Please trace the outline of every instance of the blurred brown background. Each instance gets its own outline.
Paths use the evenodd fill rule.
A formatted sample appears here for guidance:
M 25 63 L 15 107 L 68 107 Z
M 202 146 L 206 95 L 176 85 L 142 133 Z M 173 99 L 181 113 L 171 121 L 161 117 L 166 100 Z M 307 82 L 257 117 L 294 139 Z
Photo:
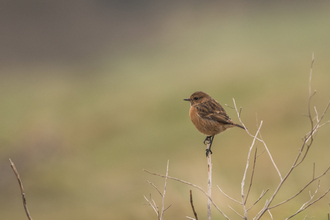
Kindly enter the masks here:
M 182 100 L 198 89 L 207 92 L 222 104 L 232 105 L 232 97 L 242 108 L 242 119 L 251 132 L 256 132 L 256 120 L 264 120 L 262 134 L 283 176 L 291 165 L 304 136 L 310 129 L 307 115 L 308 81 L 312 52 L 316 53 L 312 85 L 317 92 L 311 103 L 321 112 L 330 99 L 330 12 L 330 5 L 328 1 L 200 1 L 57 1 L 36 1 L 1 1 L 0 6 L 0 147 L 0 219 L 25 219 L 18 183 L 10 167 L 8 158 L 12 159 L 21 175 L 31 215 L 35 219 L 157 219 L 152 209 L 146 205 L 142 195 L 151 196 L 160 204 L 158 193 L 145 180 L 150 180 L 162 190 L 163 179 L 148 175 L 142 169 L 165 174 L 167 160 L 170 160 L 170 174 L 205 188 L 207 179 L 204 140 L 191 123 L 188 115 L 189 104 Z M 252 139 L 240 129 L 232 129 L 216 137 L 213 144 L 213 194 L 215 201 L 233 220 L 238 216 L 229 209 L 228 204 L 238 210 L 242 210 L 216 190 L 216 184 L 235 199 L 240 200 L 240 184 L 247 154 Z M 318 175 L 329 166 L 329 125 L 321 129 L 305 162 L 289 179 L 276 199 L 275 204 L 292 195 L 311 179 L 314 161 Z M 165 206 L 173 204 L 165 214 L 165 219 L 184 219 L 192 214 L 189 202 L 189 187 L 169 180 Z M 264 152 L 258 159 L 250 203 L 259 197 L 261 191 L 270 188 L 269 196 L 274 190 L 279 179 L 267 156 Z M 309 199 L 308 190 L 315 191 L 315 183 L 298 198 L 273 212 L 274 219 L 285 219 Z M 329 195 L 294 219 L 314 216 L 318 219 L 325 219 L 329 210 Z M 196 211 L 202 219 L 206 217 L 206 197 L 193 188 Z M 319 196 L 330 186 L 329 175 L 322 179 Z M 234 121 L 238 121 L 235 111 L 226 107 L 226 111 Z M 264 198 L 252 212 L 250 218 L 257 213 L 265 202 Z M 214 209 L 213 218 L 222 219 Z M 258 152 L 264 151 L 262 145 L 258 143 Z

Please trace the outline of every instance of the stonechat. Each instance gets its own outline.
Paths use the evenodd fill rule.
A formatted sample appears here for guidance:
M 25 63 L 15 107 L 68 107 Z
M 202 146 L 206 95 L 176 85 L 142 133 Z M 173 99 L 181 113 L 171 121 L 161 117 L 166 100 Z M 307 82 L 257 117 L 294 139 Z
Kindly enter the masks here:
M 215 135 L 220 133 L 230 128 L 235 126 L 240 128 L 245 129 L 244 127 L 238 124 L 234 123 L 226 113 L 223 107 L 214 99 L 206 93 L 200 91 L 196 91 L 198 92 L 193 93 L 190 97 L 184 100 L 190 102 L 190 108 L 189 115 L 192 122 L 194 124 L 198 131 L 208 136 L 206 138 L 204 141 L 204 145 L 207 140 L 211 144 L 207 150 L 206 148 L 206 157 L 210 152 L 212 155 L 211 146 Z

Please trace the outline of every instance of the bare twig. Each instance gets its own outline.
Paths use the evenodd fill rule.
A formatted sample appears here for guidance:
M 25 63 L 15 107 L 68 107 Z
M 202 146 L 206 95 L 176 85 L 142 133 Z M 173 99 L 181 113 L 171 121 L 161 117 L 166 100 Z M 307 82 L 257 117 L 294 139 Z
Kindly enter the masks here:
M 156 185 L 155 185 L 151 182 L 147 180 L 147 182 L 153 186 L 157 191 L 160 195 L 162 197 L 163 197 L 162 193 L 160 191 L 157 187 Z
M 253 183 L 253 179 L 254 175 L 256 162 L 257 156 L 257 147 L 256 145 L 254 159 L 252 170 L 250 182 L 250 184 L 247 192 L 246 195 L 245 199 L 244 204 L 246 204 L 251 188 Z
M 228 205 L 229 208 L 233 211 L 240 217 L 243 219 L 245 219 L 244 216 L 243 216 L 235 210 L 235 209 Z
M 190 190 L 190 201 L 192 209 L 195 219 L 196 220 L 198 220 L 197 214 L 194 207 L 193 202 L 192 190 Z
M 318 112 L 316 108 L 316 106 L 314 106 L 315 116 L 316 121 L 317 119 L 317 123 L 319 123 L 319 117 Z
M 273 220 L 273 217 L 269 209 L 268 212 L 271 218 L 271 220 Z
M 24 190 L 23 185 L 18 172 L 14 164 L 11 159 L 9 159 L 11 166 L 15 174 L 19 184 L 21 192 L 23 203 L 23 207 L 24 205 L 25 212 L 29 220 L 32 220 L 32 218 L 30 214 L 27 206 L 25 194 Z
M 151 195 L 150 193 L 150 198 L 149 199 L 145 196 L 144 195 L 145 200 L 149 203 L 147 204 L 152 207 L 156 214 L 159 219 L 159 213 L 158 208 L 154 201 L 151 199 Z M 153 201 L 153 203 L 151 202 Z
M 294 162 L 294 166 L 298 166 L 299 165 L 303 162 L 306 157 L 309 150 L 312 144 L 314 139 L 313 139 L 315 134 L 319 129 L 321 127 L 320 124 L 330 106 L 330 101 L 325 108 L 320 118 L 316 118 L 317 122 L 314 126 L 312 115 L 309 114 L 308 116 L 310 120 L 311 126 L 312 127 L 310 132 L 309 132 L 305 135 L 303 143 L 301 148 L 300 149 L 299 153 L 296 158 Z M 328 121 L 324 123 L 323 122 L 322 126 L 330 122 L 330 121 Z M 308 104 L 308 109 L 310 109 L 310 100 Z M 311 111 L 309 110 L 308 110 L 309 112 Z M 306 147 L 306 151 L 305 149 Z
M 164 219 L 163 218 L 163 217 L 165 210 L 164 208 L 165 198 L 167 184 L 167 180 L 169 169 L 169 159 L 167 162 L 167 166 L 165 179 L 164 190 L 162 198 L 162 208 L 160 218 L 160 220 Z
M 204 193 L 205 196 L 209 199 L 210 199 L 211 202 L 216 209 L 228 220 L 229 220 L 229 219 L 220 208 L 216 205 L 212 199 L 205 190 L 204 191 L 201 187 L 191 183 L 174 177 L 168 176 L 166 177 L 169 179 L 170 179 L 180 182 L 184 184 L 189 185 L 199 190 Z M 159 176 L 164 178 L 167 176 L 160 174 L 151 172 L 145 169 L 142 169 L 146 172 L 152 175 L 153 175 Z
M 211 220 L 211 207 L 212 203 L 210 197 L 211 199 L 212 185 L 212 168 L 211 153 L 208 153 L 207 155 L 208 173 L 208 182 L 207 180 L 208 196 L 209 196 L 207 204 L 207 220 Z M 207 144 L 207 149 L 210 149 L 211 143 L 211 139 Z
M 152 198 L 151 200 L 151 193 L 149 199 L 145 196 L 144 195 L 145 200 L 149 203 L 147 204 L 152 207 L 156 214 L 159 220 L 163 220 L 164 212 L 172 205 L 170 205 L 166 208 L 164 208 L 165 202 L 165 197 L 167 185 L 168 174 L 169 170 L 169 159 L 167 162 L 166 176 L 165 174 L 164 178 L 165 176 L 165 181 L 163 195 L 160 191 L 152 182 L 148 181 L 147 182 L 153 186 L 155 188 L 162 198 L 162 205 L 160 213 L 158 207 L 156 203 Z
M 255 135 L 254 136 L 252 143 L 249 150 L 246 165 L 245 170 L 243 176 L 243 178 L 241 184 L 241 192 L 242 202 L 244 214 L 244 219 L 247 219 L 247 210 L 245 204 L 246 204 L 246 200 L 244 192 L 244 189 L 245 181 L 248 169 L 250 161 L 250 158 L 253 146 L 255 145 L 255 142 L 262 126 L 263 121 L 262 120 L 257 131 Z M 236 109 L 236 105 L 235 103 L 235 107 Z M 252 185 L 252 182 L 251 183 Z
M 232 109 L 236 109 L 234 107 L 230 106 L 227 104 L 225 104 L 225 106 L 231 108 Z
M 240 122 L 243 126 L 244 127 L 245 127 L 247 133 L 250 137 L 254 138 L 260 142 L 264 145 L 265 149 L 267 152 L 273 165 L 277 172 L 281 180 L 283 179 L 281 174 L 268 148 L 265 142 L 262 138 L 258 138 L 251 134 L 243 122 L 240 117 L 240 113 L 237 108 L 236 103 L 234 98 L 233 101 L 236 113 L 237 113 L 238 118 Z M 259 131 L 259 134 L 261 137 L 260 133 Z
M 273 206 L 269 207 L 269 209 L 271 209 L 279 206 L 285 203 L 286 203 L 296 197 L 301 193 L 310 185 L 317 180 L 318 180 L 325 175 L 326 175 L 326 173 L 330 170 L 330 166 L 329 169 L 328 167 L 326 171 L 325 169 L 325 172 L 320 175 L 316 177 L 314 177 L 314 170 L 313 172 L 313 176 L 312 180 L 305 185 L 301 190 L 294 195 L 284 201 L 277 204 Z
M 242 203 L 236 200 L 228 195 L 217 185 L 218 188 L 222 194 L 226 196 L 226 197 L 239 204 L 242 205 Z
M 295 213 L 287 218 L 286 219 L 286 220 L 291 218 L 303 211 L 306 210 L 306 209 L 320 200 L 325 196 L 327 195 L 330 190 L 330 188 L 323 194 L 318 198 L 312 202 L 312 200 L 316 194 L 320 186 L 320 183 L 312 196 L 311 196 L 310 200 L 303 204 L 299 210 Z
M 257 200 L 256 200 L 252 206 L 247 209 L 247 211 L 248 211 L 262 199 L 269 190 L 268 188 L 267 190 L 263 190 L 261 194 Z
M 312 95 L 311 88 L 312 75 L 313 71 L 313 65 L 315 60 L 314 57 L 314 53 L 312 53 L 312 58 L 310 70 L 309 81 L 309 91 L 308 106 L 308 115 L 310 119 L 311 126 L 311 130 L 313 130 L 313 121 L 311 117 L 311 110 L 310 106 L 311 98 L 315 95 L 316 91 L 315 90 L 313 94 Z

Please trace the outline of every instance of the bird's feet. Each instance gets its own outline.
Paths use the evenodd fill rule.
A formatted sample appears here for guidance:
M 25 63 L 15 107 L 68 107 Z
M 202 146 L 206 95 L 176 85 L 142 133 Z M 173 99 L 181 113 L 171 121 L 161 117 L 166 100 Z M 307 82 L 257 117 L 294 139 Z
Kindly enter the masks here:
M 206 156 L 207 158 L 210 152 L 212 155 L 212 153 L 211 149 L 206 149 Z
M 206 146 L 207 142 L 210 142 L 212 137 L 213 136 L 207 136 L 204 141 L 205 142 L 203 142 Z
M 204 141 L 203 143 L 209 146 L 207 147 L 206 152 L 206 156 L 207 158 L 210 152 L 212 154 L 211 148 L 213 140 L 213 137 L 215 136 L 207 136 Z

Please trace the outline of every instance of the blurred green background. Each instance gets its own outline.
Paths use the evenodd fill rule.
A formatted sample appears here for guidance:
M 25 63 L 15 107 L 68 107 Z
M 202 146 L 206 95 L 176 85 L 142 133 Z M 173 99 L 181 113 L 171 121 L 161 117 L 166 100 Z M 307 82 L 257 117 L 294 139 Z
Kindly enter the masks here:
M 242 108 L 242 119 L 251 132 L 256 132 L 256 121 L 264 120 L 262 134 L 283 176 L 290 167 L 302 143 L 302 138 L 310 129 L 307 112 L 309 70 L 313 51 L 315 55 L 312 84 L 317 93 L 311 102 L 321 112 L 330 99 L 330 1 L 182 1 L 59 1 L 2 1 L 0 9 L 1 40 L 0 45 L 0 143 L 0 219 L 26 219 L 17 181 L 10 167 L 9 158 L 13 160 L 22 178 L 31 215 L 35 219 L 118 219 L 157 219 L 151 207 L 145 205 L 143 195 L 151 195 L 160 206 L 161 198 L 147 180 L 151 181 L 162 190 L 164 179 L 146 174 L 143 169 L 165 174 L 167 160 L 171 161 L 169 175 L 206 187 L 206 166 L 204 136 L 195 129 L 188 116 L 189 104 L 182 100 L 198 89 L 207 92 L 222 104 L 233 106 L 232 97 Z M 241 129 L 232 129 L 216 137 L 213 144 L 213 196 L 219 207 L 232 219 L 239 219 L 228 205 L 241 212 L 241 207 L 226 198 L 216 188 L 216 184 L 234 198 L 240 201 L 240 185 L 248 151 L 252 139 Z M 294 172 L 276 199 L 274 204 L 291 196 L 311 179 L 314 161 L 316 165 L 316 175 L 320 174 L 330 165 L 329 126 L 325 126 L 318 132 L 313 146 L 304 164 Z M 172 205 L 165 214 L 165 219 L 186 219 L 185 215 L 192 216 L 189 200 L 190 187 L 173 181 L 168 181 L 166 205 Z M 270 188 L 268 196 L 274 191 L 279 179 L 265 152 L 258 157 L 250 205 L 258 198 L 262 190 Z M 274 219 L 283 219 L 298 210 L 301 205 L 309 199 L 308 191 L 315 191 L 316 182 L 293 201 L 273 211 Z M 325 198 L 293 219 L 301 219 L 306 216 L 325 219 L 329 210 L 330 196 Z M 196 211 L 203 220 L 206 216 L 206 197 L 193 188 Z M 326 175 L 322 180 L 318 196 L 330 187 L 330 178 Z M 235 110 L 225 107 L 232 120 L 238 121 Z M 264 198 L 248 217 L 254 216 L 264 204 Z M 223 219 L 214 209 L 213 219 Z M 259 154 L 263 151 L 262 145 L 258 143 Z

